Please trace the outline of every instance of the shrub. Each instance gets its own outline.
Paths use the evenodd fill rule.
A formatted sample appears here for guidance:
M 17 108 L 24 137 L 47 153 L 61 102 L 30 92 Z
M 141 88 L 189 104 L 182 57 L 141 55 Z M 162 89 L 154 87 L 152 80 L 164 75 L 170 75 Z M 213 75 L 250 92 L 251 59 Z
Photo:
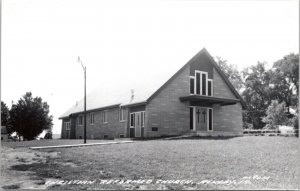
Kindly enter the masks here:
M 286 114 L 285 111 L 285 102 L 280 103 L 279 104 L 277 100 L 272 100 L 272 101 L 268 108 L 267 107 L 266 116 L 262 118 L 262 121 L 267 124 L 269 124 L 269 127 L 276 127 L 276 125 L 285 125 L 288 123 L 288 119 Z
M 52 139 L 52 132 L 50 131 L 46 133 L 44 137 L 44 139 Z

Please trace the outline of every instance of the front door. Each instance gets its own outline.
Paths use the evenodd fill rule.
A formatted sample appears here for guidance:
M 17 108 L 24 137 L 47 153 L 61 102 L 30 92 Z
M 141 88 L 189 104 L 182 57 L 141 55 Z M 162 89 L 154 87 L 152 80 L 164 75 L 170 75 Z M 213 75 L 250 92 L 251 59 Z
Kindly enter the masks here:
M 195 109 L 195 115 L 196 113 L 195 118 L 196 130 L 199 131 L 207 131 L 207 127 L 208 117 L 207 118 L 208 113 L 207 110 L 209 109 L 200 107 L 195 107 L 196 111 Z

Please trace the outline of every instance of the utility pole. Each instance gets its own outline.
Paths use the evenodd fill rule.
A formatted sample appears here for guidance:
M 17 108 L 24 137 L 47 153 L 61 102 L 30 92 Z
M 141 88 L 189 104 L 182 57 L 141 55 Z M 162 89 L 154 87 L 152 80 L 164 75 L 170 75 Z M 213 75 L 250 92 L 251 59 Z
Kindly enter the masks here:
M 80 62 L 82 66 L 84 73 L 84 145 L 86 142 L 86 67 L 84 66 L 83 65 L 81 60 L 79 56 L 78 57 L 78 62 Z

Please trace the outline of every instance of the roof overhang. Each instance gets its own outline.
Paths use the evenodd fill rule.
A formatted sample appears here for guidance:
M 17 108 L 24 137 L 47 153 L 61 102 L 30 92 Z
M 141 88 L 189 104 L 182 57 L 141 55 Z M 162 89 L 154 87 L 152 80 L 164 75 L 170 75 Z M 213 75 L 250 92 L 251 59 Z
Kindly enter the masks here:
M 119 105 L 122 107 L 130 107 L 135 106 L 146 105 L 147 103 L 147 101 L 142 101 L 142 102 L 128 103 L 130 104 Z
M 118 107 L 121 105 L 120 103 L 118 104 L 116 104 L 103 107 L 96 108 L 94 109 L 90 109 L 86 110 L 86 113 L 94 112 L 104 110 L 113 108 Z M 73 115 L 79 115 L 84 114 L 84 111 L 80 111 L 78 112 L 70 113 L 70 114 L 66 116 L 62 116 L 58 118 L 60 119 L 64 119 L 68 118 Z
M 233 105 L 240 102 L 240 100 L 236 99 L 223 98 L 217 97 L 206 96 L 196 95 L 190 95 L 188 96 L 184 96 L 179 98 L 181 102 L 190 101 L 202 103 L 211 104 L 230 105 Z

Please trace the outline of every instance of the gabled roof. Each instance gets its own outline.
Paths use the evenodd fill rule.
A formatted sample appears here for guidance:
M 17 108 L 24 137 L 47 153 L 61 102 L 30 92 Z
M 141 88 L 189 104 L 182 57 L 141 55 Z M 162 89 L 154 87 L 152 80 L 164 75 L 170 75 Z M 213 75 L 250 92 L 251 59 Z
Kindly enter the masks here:
M 233 86 L 224 73 L 220 68 L 212 57 L 209 53 L 204 47 L 202 50 L 201 50 L 192 58 L 178 71 L 165 83 L 156 91 L 147 99 L 148 102 L 153 98 L 165 87 L 179 74 L 195 60 L 203 54 L 206 54 L 209 58 L 211 61 L 213 65 L 221 76 L 222 78 L 236 97 L 238 99 L 239 99 L 242 105 L 243 109 L 247 108 L 246 104 L 243 99 Z
M 152 78 L 148 80 L 143 81 L 143 83 L 130 84 L 123 80 L 119 81 L 118 84 L 114 85 L 107 83 L 102 84 L 99 88 L 97 88 L 89 94 L 87 96 L 87 111 L 104 109 L 110 107 L 126 106 L 130 105 L 145 104 L 150 101 L 172 81 L 179 74 L 195 60 L 202 54 L 206 54 L 212 62 L 214 66 L 225 82 L 233 92 L 237 99 L 239 99 L 243 107 L 246 108 L 246 105 L 242 98 L 229 81 L 225 75 L 211 56 L 205 48 L 204 48 L 195 55 L 195 56 L 186 63 L 183 67 L 170 77 L 166 76 L 166 77 L 160 79 L 156 78 Z M 83 104 L 84 100 L 83 99 L 76 104 L 59 117 L 61 119 L 67 117 L 72 114 L 77 113 L 82 113 L 84 109 Z M 131 102 L 131 89 L 134 89 L 134 98 Z

